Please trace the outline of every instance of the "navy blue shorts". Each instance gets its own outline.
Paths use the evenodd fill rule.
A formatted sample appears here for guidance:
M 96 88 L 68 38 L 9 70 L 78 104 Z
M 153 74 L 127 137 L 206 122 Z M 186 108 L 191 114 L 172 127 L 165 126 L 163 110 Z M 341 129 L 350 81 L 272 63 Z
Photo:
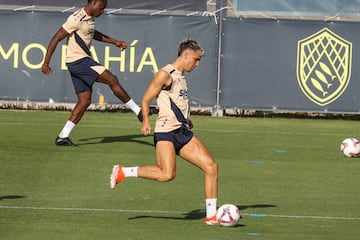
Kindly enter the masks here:
M 184 126 L 183 126 L 179 128 L 170 132 L 164 133 L 154 133 L 154 143 L 156 147 L 156 145 L 158 141 L 169 141 L 173 143 L 175 150 L 177 155 L 179 155 L 180 149 L 185 145 L 191 140 L 193 136 L 193 132 L 186 127 Z
M 69 71 L 71 75 L 72 80 L 75 90 L 76 93 L 84 92 L 87 91 L 92 92 L 92 86 L 99 76 L 101 74 L 105 71 L 105 67 L 93 60 L 92 58 L 87 57 L 78 60 L 74 62 L 68 63 L 66 64 Z

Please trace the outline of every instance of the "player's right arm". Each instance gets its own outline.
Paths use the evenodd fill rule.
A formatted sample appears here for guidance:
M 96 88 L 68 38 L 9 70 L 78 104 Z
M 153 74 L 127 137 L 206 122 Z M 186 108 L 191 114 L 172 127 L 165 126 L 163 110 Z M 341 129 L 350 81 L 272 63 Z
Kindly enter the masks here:
M 164 87 L 169 86 L 172 82 L 171 76 L 165 71 L 161 70 L 156 73 L 156 74 L 153 79 L 146 91 L 143 97 L 141 105 L 143 116 L 143 123 L 141 131 L 146 136 L 150 134 L 151 132 L 151 127 L 149 119 L 150 103 L 151 105 L 152 100 L 156 98 Z
M 50 41 L 48 46 L 44 60 L 42 67 L 42 73 L 46 74 L 50 74 L 52 72 L 52 68 L 49 65 L 51 58 L 56 48 L 58 43 L 68 36 L 70 34 L 62 27 L 60 27 L 60 28 L 55 34 Z
M 42 68 L 42 72 L 45 74 L 48 74 L 52 72 L 52 68 L 49 65 L 52 56 L 57 46 L 57 44 L 65 38 L 70 36 L 70 34 L 78 29 L 80 24 L 81 24 L 81 17 L 78 15 L 82 12 L 79 10 L 74 13 L 68 17 L 66 21 L 59 29 L 52 38 L 48 46 L 44 61 Z

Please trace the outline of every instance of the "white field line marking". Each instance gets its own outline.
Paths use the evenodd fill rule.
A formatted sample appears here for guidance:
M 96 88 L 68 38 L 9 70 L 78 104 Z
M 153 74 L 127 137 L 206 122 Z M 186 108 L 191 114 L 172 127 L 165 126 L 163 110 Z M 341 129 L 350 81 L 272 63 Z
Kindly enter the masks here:
M 233 130 L 219 129 L 199 129 L 201 128 L 195 130 L 201 131 L 216 132 L 233 133 L 237 133 L 256 134 L 268 134 L 287 135 L 295 135 L 314 136 L 344 136 L 344 134 L 336 133 L 314 133 L 294 132 L 288 131 L 290 132 L 284 131 L 257 131 L 241 130 L 236 129 L 238 130 L 231 129 Z
M 50 207 L 41 207 L 21 206 L 1 206 L 0 204 L 0 209 L 8 209 L 29 210 L 36 210 L 57 211 L 74 211 L 95 212 L 114 212 L 135 213 L 155 213 L 176 214 L 185 214 L 186 212 L 167 211 L 159 210 L 136 210 L 116 209 L 106 209 L 86 208 L 70 208 Z
M 187 212 L 172 211 L 156 210 L 140 210 L 118 209 L 108 209 L 86 208 L 71 208 L 49 207 L 42 207 L 20 206 L 1 206 L 0 204 L 0 209 L 6 209 L 29 210 L 34 210 L 57 211 L 72 211 L 95 212 L 112 212 L 135 213 L 150 213 L 173 214 L 187 214 Z M 339 220 L 360 220 L 360 217 L 343 217 L 321 216 L 308 216 L 284 215 L 264 214 L 263 217 L 283 218 L 306 219 L 316 219 Z M 240 214 L 244 216 L 250 216 L 254 214 L 247 213 Z
M 321 219 L 338 220 L 360 220 L 360 217 L 340 217 L 322 216 L 310 216 L 302 215 L 304 216 L 288 215 L 278 215 L 268 214 L 264 214 L 263 217 L 267 217 L 282 218 L 288 218 L 305 219 Z M 241 213 L 241 215 L 247 216 L 251 216 L 254 214 L 245 214 Z
M 0 122 L 0 125 L 6 125 L 25 126 L 63 126 L 63 124 L 47 123 L 42 123 L 20 122 Z M 78 127 L 100 128 L 116 128 L 125 129 L 129 128 L 128 126 L 124 125 L 105 125 L 87 124 L 80 124 L 82 125 Z M 139 128 L 141 127 L 136 127 Z
M 257 134 L 267 134 L 288 135 L 292 135 L 315 136 L 344 136 L 344 134 L 342 133 L 318 133 L 314 132 L 310 133 L 299 132 L 285 131 L 253 131 L 237 129 L 213 129 L 215 128 L 210 129 L 206 128 L 195 128 L 194 131 L 216 132 L 225 133 L 234 133 Z M 0 125 L 6 125 L 29 126 L 62 126 L 63 124 L 36 123 L 26 122 L 21 123 L 19 122 L 0 122 Z M 108 125 L 86 124 L 80 124 L 82 125 L 78 127 L 100 128 L 116 128 L 121 129 L 128 128 L 127 126 L 121 125 Z

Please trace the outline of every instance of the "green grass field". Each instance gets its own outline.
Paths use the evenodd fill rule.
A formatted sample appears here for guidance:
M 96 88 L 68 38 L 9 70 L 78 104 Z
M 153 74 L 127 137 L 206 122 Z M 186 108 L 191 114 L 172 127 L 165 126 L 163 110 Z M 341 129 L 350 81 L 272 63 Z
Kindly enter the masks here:
M 128 178 L 113 191 L 109 187 L 109 177 L 113 165 L 119 163 L 128 166 L 155 164 L 152 137 L 141 136 L 140 124 L 132 113 L 111 113 L 87 112 L 72 134 L 72 139 L 79 147 L 56 147 L 53 142 L 68 117 L 70 112 L 0 110 L 0 240 L 35 240 L 80 239 L 92 240 L 119 239 L 190 239 L 203 240 L 216 239 L 333 240 L 360 239 L 360 190 L 359 183 L 360 159 L 344 158 L 340 152 L 340 144 L 343 139 L 352 136 L 360 138 L 360 122 L 340 120 L 273 119 L 193 116 L 194 132 L 208 147 L 219 164 L 220 171 L 218 204 L 232 203 L 238 206 L 243 216 L 237 227 L 205 226 L 204 221 L 204 199 L 202 175 L 201 171 L 179 158 L 177 166 L 177 178 L 171 182 L 161 183 L 142 179 Z

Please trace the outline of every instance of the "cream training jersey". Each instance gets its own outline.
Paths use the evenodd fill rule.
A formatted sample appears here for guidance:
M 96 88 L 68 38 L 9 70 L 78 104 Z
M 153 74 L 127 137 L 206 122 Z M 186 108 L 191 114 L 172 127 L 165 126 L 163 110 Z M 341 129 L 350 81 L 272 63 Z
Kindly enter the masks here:
M 76 61 L 85 57 L 91 57 L 90 48 L 91 44 L 95 31 L 95 22 L 92 16 L 87 15 L 86 11 L 83 8 L 70 15 L 66 21 L 61 27 L 70 34 L 67 45 L 67 50 L 66 61 L 67 63 Z
M 188 125 L 189 109 L 189 104 L 187 84 L 185 77 L 176 69 L 170 64 L 167 65 L 160 70 L 166 71 L 172 78 L 172 83 L 168 88 L 162 89 L 157 98 L 157 103 L 159 111 L 155 126 L 155 132 L 169 132 L 179 128 L 183 125 Z

